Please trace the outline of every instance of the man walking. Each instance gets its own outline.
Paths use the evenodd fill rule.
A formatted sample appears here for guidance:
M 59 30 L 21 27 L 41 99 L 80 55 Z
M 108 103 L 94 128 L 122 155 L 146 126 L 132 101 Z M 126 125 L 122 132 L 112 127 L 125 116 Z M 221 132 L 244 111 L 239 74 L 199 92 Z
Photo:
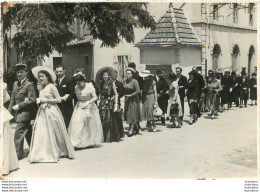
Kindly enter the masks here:
M 196 81 L 197 81 L 198 87 L 197 101 L 201 101 L 200 100 L 203 88 L 205 87 L 205 82 L 203 76 L 201 74 L 201 70 L 195 66 L 191 69 L 196 73 L 194 73 Z M 199 111 L 201 111 L 200 107 L 199 102 L 197 102 L 197 117 L 199 118 L 201 116 L 201 112 Z
M 221 79 L 222 92 L 221 103 L 223 111 L 224 110 L 226 109 L 226 105 L 228 105 L 228 108 L 231 108 L 232 102 L 232 98 L 233 84 L 233 80 L 231 76 L 230 77 L 230 72 L 227 68 L 225 71 L 224 69 L 224 75 Z
M 179 88 L 179 94 L 181 102 L 182 109 L 183 113 L 182 113 L 184 116 L 184 105 L 185 91 L 187 88 L 188 81 L 186 77 L 182 75 L 182 69 L 181 67 L 177 67 L 176 69 L 176 73 L 177 75 L 176 80 L 178 84 Z M 181 120 L 183 120 L 183 116 L 182 115 Z
M 58 104 L 59 107 L 62 113 L 65 123 L 67 130 L 68 128 L 73 111 L 73 101 L 74 87 L 73 82 L 67 79 L 65 75 L 65 70 L 63 66 L 61 65 L 56 67 L 56 72 L 57 78 L 56 82 L 57 88 L 62 100 L 62 102 Z
M 155 80 L 156 80 L 157 96 L 158 100 L 158 104 L 160 108 L 163 112 L 161 119 L 162 125 L 165 125 L 165 116 L 167 112 L 168 101 L 169 99 L 169 95 L 165 93 L 169 90 L 169 87 L 167 82 L 164 78 L 164 71 L 162 70 L 158 70 L 157 73 Z
M 16 64 L 15 68 L 18 81 L 14 81 L 13 90 L 11 95 L 10 104 L 8 109 L 10 113 L 14 115 L 14 118 L 17 125 L 15 132 L 14 138 L 17 155 L 19 160 L 23 158 L 24 154 L 23 148 L 24 146 L 24 136 L 28 144 L 30 147 L 31 141 L 32 131 L 31 122 L 35 117 L 37 110 L 35 106 L 36 96 L 36 91 L 34 83 L 30 82 L 27 78 L 27 65 L 19 63 L 20 64 Z

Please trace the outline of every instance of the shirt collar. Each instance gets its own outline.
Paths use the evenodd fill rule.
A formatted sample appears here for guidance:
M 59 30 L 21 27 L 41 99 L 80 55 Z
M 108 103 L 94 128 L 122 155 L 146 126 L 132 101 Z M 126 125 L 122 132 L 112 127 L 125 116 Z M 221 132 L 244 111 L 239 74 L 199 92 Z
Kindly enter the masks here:
M 62 78 L 58 79 L 59 85 L 65 77 L 65 74 Z
M 20 80 L 21 84 L 23 84 L 27 78 L 25 77 L 24 79 Z

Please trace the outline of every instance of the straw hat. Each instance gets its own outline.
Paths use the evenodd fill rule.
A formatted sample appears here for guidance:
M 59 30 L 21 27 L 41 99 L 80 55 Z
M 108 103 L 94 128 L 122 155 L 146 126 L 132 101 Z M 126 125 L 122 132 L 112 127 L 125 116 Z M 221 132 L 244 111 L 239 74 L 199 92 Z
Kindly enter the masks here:
M 138 74 L 142 77 L 154 76 L 152 75 L 154 74 L 150 74 L 152 73 L 148 70 L 144 70 L 144 71 Z
M 33 68 L 32 67 L 32 72 L 34 76 L 34 77 L 38 79 L 38 73 L 43 70 L 48 72 L 51 76 L 54 83 L 56 80 L 56 75 L 53 70 L 50 69 L 46 67 L 42 66 L 37 66 Z

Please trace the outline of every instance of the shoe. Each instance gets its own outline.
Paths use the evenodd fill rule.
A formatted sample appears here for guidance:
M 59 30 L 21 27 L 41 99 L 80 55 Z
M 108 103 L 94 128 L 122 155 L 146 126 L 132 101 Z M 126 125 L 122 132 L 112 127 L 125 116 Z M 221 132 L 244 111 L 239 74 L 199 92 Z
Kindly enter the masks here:
M 215 119 L 215 115 L 213 115 L 212 114 L 211 119 Z
M 191 121 L 190 120 L 189 125 L 192 125 L 193 123 L 193 121 Z
M 247 105 L 245 105 L 245 108 L 247 108 Z
M 242 105 L 240 105 L 240 108 L 242 108 Z
M 172 123 L 171 128 L 175 128 L 176 126 L 177 125 L 173 124 Z
M 156 126 L 155 128 L 154 126 L 152 129 L 152 132 L 156 132 L 157 130 Z

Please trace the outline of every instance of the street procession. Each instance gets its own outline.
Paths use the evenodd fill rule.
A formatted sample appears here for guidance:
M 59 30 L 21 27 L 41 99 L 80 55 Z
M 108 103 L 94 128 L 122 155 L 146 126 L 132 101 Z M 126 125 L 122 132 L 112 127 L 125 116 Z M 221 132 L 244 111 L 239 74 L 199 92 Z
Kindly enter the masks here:
M 212 24 L 205 24 L 206 28 L 198 29 L 198 25 L 191 23 L 189 13 L 184 9 L 190 5 L 176 5 L 171 3 L 165 5 L 158 14 L 158 20 L 151 29 L 140 34 L 135 32 L 138 36 L 133 44 L 124 41 L 117 47 L 113 48 L 100 46 L 102 42 L 109 46 L 110 40 L 102 40 L 109 38 L 102 29 L 97 29 L 101 34 L 93 33 L 94 27 L 92 22 L 86 31 L 77 20 L 75 25 L 76 39 L 66 42 L 64 36 L 64 43 L 67 47 L 61 52 L 58 45 L 53 53 L 44 55 L 42 60 L 38 56 L 30 60 L 26 54 L 33 55 L 34 50 L 38 51 L 37 47 L 27 52 L 26 46 L 36 46 L 36 41 L 30 45 L 26 43 L 28 34 L 22 28 L 14 32 L 13 26 L 7 27 L 6 39 L 11 41 L 12 37 L 8 37 L 8 32 L 17 33 L 12 40 L 23 34 L 22 43 L 16 48 L 7 49 L 6 64 L 4 71 L 2 87 L 3 91 L 2 106 L 2 147 L 1 172 L 7 177 L 10 173 L 22 171 L 23 167 L 18 164 L 25 160 L 31 166 L 36 163 L 55 163 L 59 164 L 61 159 L 76 160 L 78 152 L 87 154 L 94 150 L 106 150 L 110 146 L 103 143 L 115 143 L 121 145 L 129 140 L 139 137 L 149 137 L 160 133 L 166 127 L 169 132 L 178 130 L 175 134 L 185 128 L 193 129 L 198 123 L 206 121 L 214 126 L 221 118 L 238 111 L 256 109 L 257 103 L 257 85 L 256 50 L 253 26 L 247 28 L 253 41 L 247 45 L 240 43 L 236 35 L 241 32 L 233 32 L 235 40 L 230 45 L 230 49 L 225 52 L 225 44 L 219 40 L 215 40 L 217 32 L 208 32 L 216 27 L 213 23 L 222 21 L 214 11 Z M 218 7 L 218 11 L 241 5 L 236 4 L 224 5 L 219 4 L 207 5 L 200 2 L 200 6 L 206 10 Z M 88 22 L 86 13 L 77 4 L 73 9 L 77 10 L 79 15 Z M 248 14 L 244 9 L 250 9 L 249 18 L 253 8 L 252 4 L 236 9 L 239 13 Z M 7 9 L 20 11 L 21 16 L 27 4 L 17 6 L 13 5 Z M 104 23 L 110 20 L 104 17 L 103 25 L 107 26 L 108 33 L 115 25 L 113 20 L 110 27 Z M 197 35 L 197 30 L 204 31 L 212 36 L 206 37 Z M 157 8 L 149 5 L 143 16 L 152 12 Z M 42 54 L 45 48 L 39 40 L 38 46 Z M 27 9 L 37 10 L 41 9 L 32 6 Z M 52 46 L 52 40 L 44 40 L 48 44 Z M 149 28 L 148 24 L 143 23 L 140 25 Z M 65 5 L 62 9 L 68 9 L 69 5 Z M 213 44 L 207 46 L 213 38 Z M 103 8 L 108 8 L 104 2 Z M 100 9 L 95 7 L 96 13 Z M 196 10 L 195 3 L 192 8 Z M 46 11 L 44 6 L 41 11 Z M 60 6 L 56 4 L 49 6 Z M 43 36 L 46 39 L 50 36 Z M 123 48 L 128 46 L 132 48 Z

